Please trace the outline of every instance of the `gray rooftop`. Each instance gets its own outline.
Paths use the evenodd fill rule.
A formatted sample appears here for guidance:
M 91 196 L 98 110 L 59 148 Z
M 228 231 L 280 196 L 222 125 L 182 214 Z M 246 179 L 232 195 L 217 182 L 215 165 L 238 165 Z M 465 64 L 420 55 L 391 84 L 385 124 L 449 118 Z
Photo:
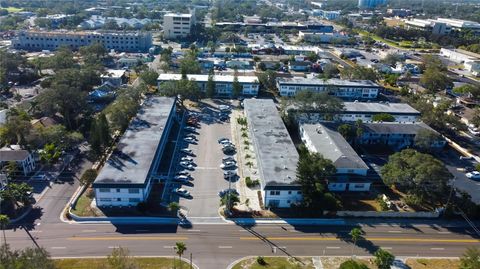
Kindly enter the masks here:
M 365 133 L 389 134 L 403 134 L 416 135 L 419 131 L 424 129 L 429 130 L 435 133 L 439 133 L 426 124 L 422 122 L 408 123 L 384 122 L 379 123 L 363 123 L 362 125 Z
M 128 128 L 120 140 L 117 145 L 117 153 L 110 156 L 94 182 L 94 186 L 98 184 L 139 185 L 145 184 L 152 168 L 152 164 L 155 159 L 157 150 L 163 135 L 163 131 L 175 103 L 175 99 L 166 97 L 153 97 L 145 101 L 135 119 L 133 119 Z
M 347 86 L 356 87 L 380 88 L 381 86 L 369 80 L 353 80 L 331 79 L 327 79 L 327 80 L 316 78 L 290 77 L 292 78 L 277 78 L 277 82 L 281 85 L 281 84 L 292 85 L 305 85 L 328 86 L 342 86 L 349 87 Z
M 301 127 L 310 139 L 316 151 L 326 158 L 331 160 L 337 169 L 341 168 L 350 169 L 368 169 L 368 167 L 346 140 L 343 137 L 340 133 L 330 126 L 322 124 L 302 124 Z
M 404 103 L 399 103 L 377 102 L 344 102 L 344 109 L 346 112 L 367 113 L 378 113 L 401 114 L 415 114 L 420 115 L 420 112 L 415 109 L 409 105 Z
M 256 154 L 263 188 L 270 186 L 286 186 L 291 185 L 298 186 L 294 183 L 296 180 L 296 170 L 299 158 L 298 153 L 274 103 L 272 99 L 244 99 L 244 107 L 247 118 L 248 126 L 252 135 L 252 140 Z

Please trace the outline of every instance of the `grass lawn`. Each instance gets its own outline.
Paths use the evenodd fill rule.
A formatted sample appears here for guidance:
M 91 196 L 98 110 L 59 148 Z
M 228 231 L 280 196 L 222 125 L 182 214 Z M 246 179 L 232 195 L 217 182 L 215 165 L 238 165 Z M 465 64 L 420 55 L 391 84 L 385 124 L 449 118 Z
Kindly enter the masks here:
M 324 269 L 338 269 L 341 264 L 346 261 L 352 258 L 348 257 L 322 257 L 321 259 L 323 266 Z M 377 269 L 377 268 L 370 259 L 361 259 L 357 258 L 354 260 L 367 266 L 371 269 Z
M 64 259 L 54 260 L 55 268 L 60 269 L 90 269 L 103 268 L 103 265 L 108 261 L 104 258 L 100 258 L 96 259 Z M 173 258 L 168 258 L 161 257 L 157 258 L 133 258 L 139 266 L 139 268 L 146 269 L 169 269 L 173 268 Z M 175 261 L 176 268 L 186 268 L 184 269 L 190 268 L 188 264 L 184 261 L 180 262 L 177 258 Z
M 267 264 L 262 266 L 256 262 L 257 257 L 253 257 L 242 261 L 236 264 L 232 269 L 263 269 L 267 268 L 274 269 L 281 269 L 279 268 L 286 269 L 314 269 L 311 258 L 305 258 L 303 257 L 296 260 L 294 258 L 284 257 L 263 257 Z
M 71 212 L 78 216 L 92 216 L 95 214 L 94 213 L 90 206 L 92 199 L 87 196 L 87 194 L 89 191 L 88 189 L 83 192 L 83 193 L 78 200 L 74 210 L 73 208 Z
M 10 13 L 14 13 L 19 12 L 24 10 L 21 8 L 12 7 L 8 7 L 6 8 L 0 8 L 0 9 L 4 9 L 8 11 Z
M 408 259 L 407 258 L 406 263 L 411 269 L 428 269 L 447 268 L 459 268 L 460 264 L 460 260 L 456 259 Z

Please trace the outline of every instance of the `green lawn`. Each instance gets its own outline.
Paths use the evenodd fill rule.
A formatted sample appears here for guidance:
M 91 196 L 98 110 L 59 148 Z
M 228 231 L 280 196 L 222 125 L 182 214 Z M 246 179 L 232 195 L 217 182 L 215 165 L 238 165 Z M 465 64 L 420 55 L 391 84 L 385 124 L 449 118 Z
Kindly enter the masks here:
M 106 260 L 105 258 L 99 258 L 97 259 L 64 259 L 54 260 L 55 268 L 60 269 L 90 269 L 105 268 Z M 169 269 L 173 268 L 173 258 L 165 258 L 133 258 L 139 266 L 139 268 L 146 269 Z M 175 267 L 179 269 L 183 268 L 186 269 L 190 268 L 188 264 L 182 261 L 180 265 L 178 258 L 175 261 Z
M 92 203 L 92 198 L 87 197 L 86 193 L 90 190 L 86 190 L 80 197 L 77 202 L 74 210 L 73 208 L 71 212 L 78 216 L 90 216 L 94 215 L 91 213 L 93 213 L 90 207 L 91 201 Z
M 285 257 L 264 257 L 267 264 L 262 266 L 256 262 L 256 257 L 252 258 L 249 258 L 238 263 L 232 268 L 235 269 L 292 269 L 314 269 L 311 258 L 298 258 L 301 262 L 297 261 L 293 258 Z
M 5 9 L 10 13 L 14 13 L 19 12 L 24 10 L 21 8 L 12 7 L 8 7 L 6 8 L 0 8 L 1 9 Z
M 428 269 L 447 268 L 459 268 L 460 264 L 460 260 L 456 259 L 408 259 L 407 258 L 406 263 L 411 269 Z

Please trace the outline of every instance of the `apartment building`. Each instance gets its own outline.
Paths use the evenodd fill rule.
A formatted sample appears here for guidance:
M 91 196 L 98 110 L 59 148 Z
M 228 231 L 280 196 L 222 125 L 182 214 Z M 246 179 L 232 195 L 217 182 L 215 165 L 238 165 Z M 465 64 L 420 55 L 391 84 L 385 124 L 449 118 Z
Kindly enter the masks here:
M 147 52 L 152 46 L 152 37 L 151 33 L 145 32 L 125 32 L 119 31 L 97 32 L 92 32 L 58 31 L 39 31 L 30 30 L 26 31 L 20 31 L 12 41 L 13 48 L 17 49 L 21 49 L 29 51 L 54 50 L 61 46 L 65 46 L 69 47 L 73 50 L 77 50 L 81 47 L 90 45 L 96 42 L 101 43 L 106 49 L 124 52 Z
M 118 143 L 116 150 L 109 158 L 99 173 L 93 184 L 97 206 L 101 207 L 108 206 L 134 206 L 147 199 L 155 179 L 159 164 L 166 146 L 171 128 L 176 117 L 175 98 L 161 97 L 153 97 L 144 102 L 136 118 L 132 120 L 128 128 Z
M 189 14 L 170 13 L 164 14 L 163 27 L 164 38 L 169 39 L 185 38 L 190 35 L 192 27 L 195 23 L 195 13 L 193 12 Z
M 227 97 L 232 95 L 232 87 L 234 79 L 234 75 L 215 75 L 214 77 L 216 96 Z M 242 87 L 242 95 L 249 96 L 257 96 L 259 89 L 259 84 L 257 76 L 238 76 L 238 81 Z M 187 79 L 195 81 L 202 92 L 206 92 L 206 87 L 208 80 L 208 75 L 198 75 L 190 74 L 192 75 L 187 75 Z M 162 88 L 162 83 L 169 81 L 176 81 L 181 80 L 182 76 L 181 74 L 160 74 L 158 80 L 158 88 L 161 92 Z
M 373 9 L 380 5 L 385 5 L 387 2 L 387 0 L 358 0 L 358 7 L 362 9 Z
M 296 181 L 296 168 L 299 160 L 299 156 L 294 144 L 284 124 L 273 100 L 269 99 L 244 99 L 244 109 L 249 127 L 252 144 L 255 150 L 256 158 L 259 172 L 258 177 L 260 181 L 263 199 L 265 207 L 282 208 L 289 207 L 302 201 L 301 187 Z
M 0 149 L 0 166 L 4 166 L 10 162 L 14 162 L 17 164 L 19 172 L 20 172 L 25 176 L 34 171 L 36 165 L 34 156 L 27 150 L 22 149 L 17 145 L 12 145 L 10 146 L 4 147 Z
M 305 90 L 310 90 L 316 92 L 327 92 L 340 98 L 349 99 L 373 99 L 377 98 L 379 92 L 382 88 L 381 86 L 371 81 L 363 80 L 352 80 L 330 79 L 326 80 L 314 78 L 292 77 L 294 78 L 278 78 L 276 84 L 281 96 L 290 97 L 295 95 L 298 91 Z

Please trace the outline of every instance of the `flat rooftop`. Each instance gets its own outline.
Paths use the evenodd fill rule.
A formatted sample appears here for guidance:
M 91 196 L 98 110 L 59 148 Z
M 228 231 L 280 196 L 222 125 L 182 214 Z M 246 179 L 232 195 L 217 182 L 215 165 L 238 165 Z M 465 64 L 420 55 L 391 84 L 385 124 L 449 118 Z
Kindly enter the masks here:
M 250 129 L 259 167 L 261 184 L 264 189 L 268 189 L 268 187 L 293 186 L 299 186 L 295 184 L 296 178 L 296 170 L 299 158 L 299 155 L 274 103 L 272 99 L 244 99 L 244 108 L 247 119 L 249 129 Z
M 409 114 L 420 115 L 421 113 L 409 105 L 405 103 L 399 103 L 377 102 L 344 102 L 344 108 L 345 112 L 366 113 L 378 113 L 401 114 Z
M 123 185 L 145 185 L 152 168 L 152 164 L 157 156 L 157 150 L 163 135 L 163 131 L 172 111 L 175 102 L 175 98 L 163 97 L 153 97 L 145 101 L 137 115 L 132 121 L 117 145 L 117 153 L 111 155 L 101 170 L 94 183 L 94 187 L 100 187 L 106 184 L 114 184 L 120 187 Z
M 328 86 L 341 86 L 364 87 L 371 87 L 380 88 L 381 86 L 371 81 L 367 80 L 353 80 L 331 79 L 325 80 L 323 79 L 313 78 L 293 77 L 291 78 L 278 78 L 277 81 L 279 84 L 296 85 L 305 85 Z
M 162 73 L 164 74 L 160 74 L 157 80 L 160 81 L 176 81 L 181 80 L 182 75 L 180 74 L 170 74 Z M 215 75 L 214 77 L 214 81 L 217 82 L 233 82 L 235 76 L 231 75 Z M 257 76 L 238 76 L 238 81 L 241 83 L 258 83 L 258 79 Z M 189 74 L 191 75 L 187 75 L 188 80 L 193 80 L 201 82 L 207 82 L 208 80 L 208 75 Z
M 407 123 L 385 122 L 380 123 L 363 123 L 362 125 L 365 133 L 389 134 L 402 134 L 415 135 L 421 130 L 428 130 L 434 133 L 438 134 L 439 133 L 423 122 Z
M 334 123 L 331 127 L 326 124 L 302 124 L 301 127 L 310 139 L 315 150 L 326 158 L 332 161 L 336 168 L 351 169 L 369 169 L 365 162 L 361 159 L 355 151 L 339 132 L 336 129 Z

